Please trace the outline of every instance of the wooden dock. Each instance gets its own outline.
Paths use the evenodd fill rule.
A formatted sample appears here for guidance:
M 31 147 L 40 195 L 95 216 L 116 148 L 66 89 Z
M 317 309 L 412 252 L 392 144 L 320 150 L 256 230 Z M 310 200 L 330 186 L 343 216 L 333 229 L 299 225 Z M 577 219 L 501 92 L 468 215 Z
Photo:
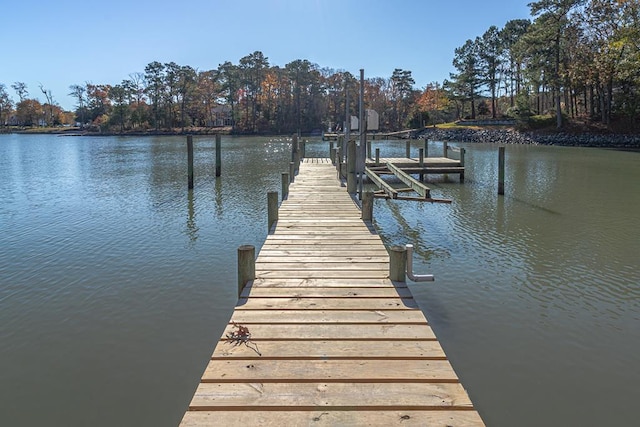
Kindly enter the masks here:
M 389 255 L 372 224 L 362 221 L 359 208 L 336 178 L 336 172 L 329 159 L 305 159 L 279 210 L 279 219 L 270 232 L 256 260 L 256 279 L 249 282 L 242 293 L 228 326 L 216 347 L 181 424 L 187 426 L 217 425 L 286 426 L 310 425 L 317 426 L 480 426 L 484 425 L 424 316 L 404 282 L 392 282 L 389 278 Z M 240 326 L 249 330 L 250 340 L 244 343 L 233 342 L 226 337 L 238 331 Z

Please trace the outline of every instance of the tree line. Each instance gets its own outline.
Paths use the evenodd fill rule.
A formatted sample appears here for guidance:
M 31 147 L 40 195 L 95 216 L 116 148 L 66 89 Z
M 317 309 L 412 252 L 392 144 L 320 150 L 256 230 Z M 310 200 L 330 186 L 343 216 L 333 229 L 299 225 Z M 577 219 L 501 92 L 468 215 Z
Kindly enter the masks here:
M 434 82 L 418 90 L 411 71 L 396 68 L 391 76 L 367 78 L 365 82 L 365 107 L 378 111 L 381 130 L 392 131 L 466 118 L 514 118 L 525 120 L 534 114 L 555 117 L 556 126 L 562 127 L 566 118 L 582 119 L 610 126 L 613 120 L 634 124 L 640 110 L 640 0 L 542 0 L 529 4 L 532 18 L 508 21 L 502 28 L 492 26 L 483 34 L 455 49 L 453 61 L 454 72 L 442 82 Z M 11 86 L 20 99 L 14 104 L 4 85 L 0 83 L 0 123 L 7 123 L 10 116 L 17 125 L 58 124 L 72 121 L 107 131 L 173 130 L 227 126 L 240 133 L 284 133 L 334 129 L 343 123 L 346 110 L 357 116 L 359 80 L 347 71 L 324 68 L 307 60 L 295 60 L 283 66 L 272 65 L 262 52 L 256 51 L 239 59 L 238 63 L 224 62 L 215 69 L 201 71 L 187 65 L 154 62 L 115 85 L 86 83 L 70 85 L 69 94 L 77 101 L 73 119 L 58 107 L 50 91 L 40 85 L 45 103 L 29 97 L 25 83 L 16 82 Z
M 502 114 L 523 117 L 534 114 L 550 114 L 555 116 L 557 128 L 562 128 L 565 117 L 582 118 L 609 126 L 613 120 L 622 120 L 631 125 L 635 123 L 640 107 L 640 2 L 636 0 L 542 0 L 529 4 L 533 21 L 527 19 L 508 21 L 502 29 L 492 26 L 483 35 L 467 40 L 465 44 L 455 50 L 453 65 L 456 70 L 444 84 L 450 99 L 460 114 L 475 118 L 482 106 L 485 114 L 495 117 Z

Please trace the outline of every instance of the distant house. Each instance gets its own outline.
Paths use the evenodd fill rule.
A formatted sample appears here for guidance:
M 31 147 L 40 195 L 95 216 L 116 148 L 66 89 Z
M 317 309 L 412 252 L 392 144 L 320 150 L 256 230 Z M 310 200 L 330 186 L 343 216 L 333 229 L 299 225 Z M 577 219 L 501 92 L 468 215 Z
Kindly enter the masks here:
M 213 107 L 211 111 L 211 115 L 212 121 L 208 126 L 216 127 L 233 126 L 234 122 L 232 114 L 232 110 L 230 106 L 226 105 L 218 105 Z

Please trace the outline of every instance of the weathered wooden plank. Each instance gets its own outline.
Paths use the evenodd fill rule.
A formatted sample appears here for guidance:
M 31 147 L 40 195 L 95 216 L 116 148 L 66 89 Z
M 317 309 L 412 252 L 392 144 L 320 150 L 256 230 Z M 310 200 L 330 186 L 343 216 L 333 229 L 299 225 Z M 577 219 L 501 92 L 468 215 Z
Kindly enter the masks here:
M 388 323 L 399 324 L 427 324 L 426 319 L 420 310 L 410 309 L 412 310 L 395 310 L 391 311 L 371 310 L 320 310 L 239 310 L 234 312 L 230 321 L 245 325 L 254 323 L 273 324 L 284 324 L 335 323 L 339 324 L 344 323 L 359 323 L 384 324 Z
M 249 328 L 252 341 L 273 340 L 359 340 L 435 340 L 435 336 L 431 328 L 427 325 L 395 324 L 362 324 L 345 326 L 337 324 L 276 324 L 272 325 L 256 324 Z M 226 335 L 234 330 L 234 325 L 227 325 L 221 341 L 226 340 Z
M 413 410 L 373 410 L 369 411 L 357 410 L 346 410 L 330 411 L 321 408 L 307 411 L 275 411 L 271 410 L 261 411 L 190 411 L 186 413 L 180 425 L 184 427 L 196 427 L 209 426 L 213 427 L 246 426 L 254 425 L 275 427 L 288 426 L 303 426 L 332 427 L 339 426 L 362 427 L 378 426 L 421 427 L 427 426 L 434 427 L 479 427 L 484 425 L 477 412 L 456 410 L 425 410 L 421 411 Z
M 298 240 L 307 241 L 321 240 L 325 243 L 334 244 L 340 244 L 341 241 L 344 244 L 360 244 L 357 242 L 376 241 L 380 238 L 373 234 L 364 234 L 360 232 L 351 233 L 351 232 L 340 233 L 335 231 L 329 231 L 325 232 L 319 231 L 300 234 L 286 233 L 279 234 L 276 228 L 276 233 L 270 234 L 267 238 L 268 241 L 280 240 L 289 241 L 294 241 Z M 354 242 L 344 242 L 349 240 Z
M 355 251 L 351 250 L 340 250 L 321 248 L 314 250 L 308 250 L 308 248 L 272 249 L 270 245 L 269 247 L 263 247 L 260 251 L 257 261 L 269 262 L 277 258 L 278 262 L 288 260 L 297 262 L 304 257 L 311 257 L 318 262 L 330 261 L 339 262 L 335 260 L 341 258 L 346 260 L 355 259 L 360 260 L 370 258 L 370 260 L 377 262 L 383 262 L 389 260 L 388 254 L 385 248 L 360 250 Z
M 399 288 L 330 288 L 290 287 L 282 288 L 274 287 L 270 288 L 266 287 L 259 287 L 255 288 L 251 285 L 246 286 L 241 296 L 245 298 L 249 297 L 249 293 L 252 298 L 262 297 L 275 298 L 273 297 L 286 298 L 352 298 L 356 297 L 363 298 L 412 298 L 412 294 L 407 287 Z
M 346 278 L 342 277 L 336 278 L 308 278 L 279 278 L 274 279 L 266 278 L 261 278 L 255 279 L 252 283 L 252 288 L 265 287 L 322 287 L 326 288 L 335 287 L 358 287 L 362 288 L 369 287 L 384 287 L 382 288 L 396 287 L 388 278 Z M 406 287 L 406 284 L 403 286 L 398 285 L 397 287 Z
M 324 410 L 341 409 L 379 410 L 383 409 L 392 410 L 415 409 L 429 410 L 450 409 L 467 410 L 472 408 L 472 404 L 461 384 L 450 383 L 352 383 L 259 383 L 200 383 L 190 405 L 191 410 L 225 409 L 249 411 L 257 409 L 288 410 L 316 410 L 320 407 Z
M 310 234 L 329 234 L 338 232 L 339 233 L 367 233 L 370 231 L 363 225 L 325 225 L 319 224 L 299 225 L 282 225 L 279 221 L 274 234 L 281 234 L 288 233 L 297 234 L 301 233 Z
M 280 278 L 284 279 L 293 278 L 307 278 L 311 279 L 320 278 L 324 279 L 335 278 L 342 278 L 346 279 L 353 278 L 362 278 L 369 279 L 388 278 L 388 270 L 357 270 L 353 271 L 345 270 L 324 271 L 312 270 L 282 270 L 278 271 L 256 271 L 256 278 Z
M 256 271 L 268 269 L 269 271 L 286 270 L 290 271 L 309 270 L 318 270 L 322 271 L 333 270 L 349 270 L 353 271 L 366 270 L 377 270 L 388 271 L 389 262 L 371 262 L 361 263 L 352 261 L 343 263 L 337 262 L 313 262 L 271 263 L 259 262 L 261 263 L 256 263 Z
M 355 360 L 344 359 L 336 360 L 278 360 L 262 359 L 252 360 L 250 364 L 246 360 L 223 359 L 217 359 L 209 361 L 202 378 L 202 382 L 259 382 L 263 383 L 272 382 L 350 382 L 354 383 L 363 382 L 373 382 L 416 383 L 422 382 L 437 383 L 457 383 L 458 379 L 449 362 L 445 360 L 380 360 L 376 359 L 366 360 L 359 359 Z
M 340 225 L 344 224 L 349 225 L 357 225 L 362 226 L 363 224 L 362 219 L 350 217 L 346 218 L 335 218 L 329 217 L 322 219 L 322 224 L 333 225 Z M 279 221 L 279 225 L 318 225 L 319 222 L 317 218 L 303 218 L 299 219 L 281 218 Z
M 282 358 L 287 359 L 379 359 L 388 360 L 397 359 L 401 360 L 416 359 L 435 359 L 446 360 L 446 355 L 437 341 L 382 341 L 378 340 L 374 341 L 361 340 L 357 341 L 296 340 L 286 341 L 276 340 L 278 341 L 257 341 L 262 356 L 258 355 L 255 350 L 244 345 L 234 345 L 226 341 L 219 341 L 214 350 L 212 358 L 234 358 L 251 359 L 255 358 L 274 359 Z
M 386 249 L 374 240 L 367 240 L 356 243 L 350 241 L 348 246 L 341 242 L 317 240 L 306 242 L 302 242 L 298 240 L 292 241 L 285 241 L 281 239 L 277 240 L 271 240 L 267 239 L 259 252 L 275 249 L 283 249 L 292 251 L 296 250 L 311 251 L 328 251 L 345 252 L 354 254 L 363 253 L 366 251 L 376 251 L 379 253 L 388 253 Z

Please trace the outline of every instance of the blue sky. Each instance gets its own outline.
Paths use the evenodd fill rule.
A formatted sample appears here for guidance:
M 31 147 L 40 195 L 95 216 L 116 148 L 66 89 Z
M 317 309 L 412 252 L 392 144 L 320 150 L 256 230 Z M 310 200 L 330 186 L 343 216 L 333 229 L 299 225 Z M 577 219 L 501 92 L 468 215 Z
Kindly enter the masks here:
M 272 65 L 282 66 L 296 59 L 306 59 L 323 67 L 350 71 L 356 76 L 363 67 L 366 77 L 390 77 L 395 68 L 411 70 L 418 88 L 448 78 L 455 48 L 483 33 L 492 25 L 502 27 L 511 19 L 531 18 L 527 0 L 396 0 L 390 1 L 368 0 L 114 0 L 99 2 L 93 0 L 21 0 L 0 3 L 0 38 L 4 45 L 0 67 L 0 80 L 14 100 L 18 98 L 10 85 L 17 81 L 27 83 L 30 96 L 45 101 L 38 84 L 52 91 L 54 100 L 66 109 L 74 109 L 74 100 L 67 95 L 71 84 L 117 84 L 134 72 L 142 72 L 151 61 L 170 62 L 191 66 L 201 71 L 213 69 L 227 60 L 237 64 L 240 58 L 258 50 L 262 51 Z

